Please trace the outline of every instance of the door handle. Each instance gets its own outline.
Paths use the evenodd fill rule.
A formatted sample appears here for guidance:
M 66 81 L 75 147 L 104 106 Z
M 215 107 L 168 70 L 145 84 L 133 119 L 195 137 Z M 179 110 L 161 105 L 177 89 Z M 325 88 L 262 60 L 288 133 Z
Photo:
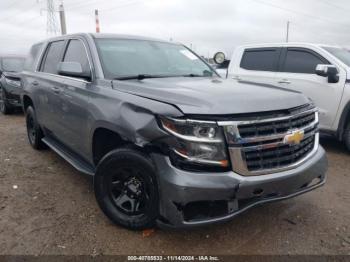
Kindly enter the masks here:
M 277 82 L 280 84 L 291 84 L 291 81 L 287 80 L 288 79 L 283 79 Z
M 233 77 L 232 78 L 232 79 L 240 81 L 241 80 L 242 80 L 239 76 L 235 76 Z
M 53 92 L 57 94 L 59 94 L 61 91 L 61 89 L 57 87 L 52 87 Z
M 33 81 L 32 84 L 34 86 L 38 86 L 39 84 L 39 82 L 37 81 Z

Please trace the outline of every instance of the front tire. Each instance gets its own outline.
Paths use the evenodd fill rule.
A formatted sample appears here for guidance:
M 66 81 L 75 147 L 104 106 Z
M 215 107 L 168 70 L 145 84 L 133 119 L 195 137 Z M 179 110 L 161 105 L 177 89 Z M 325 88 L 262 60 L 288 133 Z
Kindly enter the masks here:
M 35 111 L 33 107 L 29 106 L 26 111 L 26 118 L 27 134 L 29 142 L 32 147 L 37 150 L 45 149 L 46 145 L 42 142 L 42 138 L 44 137 L 43 133 L 37 121 Z
M 158 216 L 159 202 L 158 188 L 156 178 L 154 166 L 148 156 L 131 148 L 121 148 L 112 151 L 103 158 L 98 165 L 96 173 L 94 177 L 94 187 L 96 199 L 100 207 L 107 217 L 115 223 L 127 228 L 134 230 L 139 230 L 153 227 Z

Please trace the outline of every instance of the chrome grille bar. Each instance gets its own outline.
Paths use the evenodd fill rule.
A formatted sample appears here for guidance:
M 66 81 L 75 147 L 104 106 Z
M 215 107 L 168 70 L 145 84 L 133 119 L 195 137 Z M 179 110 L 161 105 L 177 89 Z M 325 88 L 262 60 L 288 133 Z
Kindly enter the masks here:
M 229 121 L 219 122 L 218 124 L 223 127 L 227 143 L 229 147 L 229 152 L 233 170 L 235 172 L 245 176 L 252 176 L 275 173 L 295 168 L 303 163 L 315 154 L 318 148 L 319 143 L 318 124 L 318 113 L 316 109 L 313 109 L 283 117 L 261 119 L 246 121 Z M 241 137 L 240 133 L 240 129 L 246 125 L 252 126 L 256 125 L 276 125 L 277 121 L 287 121 L 290 125 L 286 132 L 276 133 L 276 128 L 273 133 L 255 136 Z M 286 136 L 293 134 L 296 130 L 304 134 L 300 144 L 289 144 L 284 141 Z M 293 120 L 297 119 L 305 117 L 301 122 L 306 124 L 297 128 L 293 127 Z M 257 157 L 252 160 L 246 158 L 246 154 Z M 267 130 L 272 128 L 269 126 L 265 129 Z M 256 165 L 260 162 L 260 168 Z M 312 141 L 312 146 L 309 145 Z

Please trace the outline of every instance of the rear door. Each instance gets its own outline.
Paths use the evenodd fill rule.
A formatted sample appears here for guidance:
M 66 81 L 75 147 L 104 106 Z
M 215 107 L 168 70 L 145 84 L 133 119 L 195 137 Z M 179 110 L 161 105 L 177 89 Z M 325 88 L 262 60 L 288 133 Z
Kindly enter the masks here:
M 245 81 L 249 81 L 261 83 L 266 84 L 275 84 L 275 75 L 278 68 L 278 64 L 281 51 L 281 48 L 275 47 L 265 47 L 263 48 L 247 48 L 241 49 L 236 53 L 231 61 L 228 78 Z
M 345 79 L 341 79 L 345 74 L 340 74 L 341 78 L 338 83 L 328 83 L 327 77 L 319 76 L 315 74 L 315 69 L 318 64 L 331 64 L 326 58 L 317 52 L 308 48 L 294 47 L 283 48 L 283 52 L 280 67 L 280 71 L 276 75 L 276 84 L 281 87 L 301 92 L 313 100 L 315 104 L 319 109 L 320 113 L 320 129 L 330 129 L 337 113 L 343 90 Z M 342 70 L 339 66 L 337 70 Z
M 36 92 L 39 96 L 38 101 L 36 105 L 36 109 L 41 125 L 48 131 L 55 136 L 58 136 L 58 131 L 60 127 L 60 122 L 57 114 L 59 109 L 60 103 L 60 94 L 64 85 L 62 81 L 62 77 L 58 76 L 57 66 L 62 57 L 65 44 L 65 40 L 60 40 L 49 43 L 47 47 L 41 62 L 39 70 L 40 73 L 36 74 L 36 80 L 31 82 L 31 84 L 36 90 Z

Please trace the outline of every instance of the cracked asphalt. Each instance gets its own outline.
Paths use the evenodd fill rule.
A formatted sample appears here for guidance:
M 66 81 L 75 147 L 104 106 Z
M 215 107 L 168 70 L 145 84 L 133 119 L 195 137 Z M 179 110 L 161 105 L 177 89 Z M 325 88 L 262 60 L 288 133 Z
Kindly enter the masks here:
M 227 223 L 193 230 L 170 231 L 157 229 L 146 236 L 141 232 L 133 232 L 112 224 L 99 209 L 94 198 L 92 183 L 91 179 L 81 174 L 56 154 L 49 150 L 39 152 L 32 149 L 27 141 L 23 114 L 18 113 L 10 116 L 0 115 L 0 254 L 23 255 L 39 255 L 66 254 L 70 255 L 129 254 L 179 255 L 192 254 L 204 255 L 253 254 L 285 254 L 350 255 L 350 155 L 340 143 L 331 139 L 322 139 L 321 142 L 327 152 L 329 162 L 328 179 L 324 187 L 295 198 L 254 208 Z

